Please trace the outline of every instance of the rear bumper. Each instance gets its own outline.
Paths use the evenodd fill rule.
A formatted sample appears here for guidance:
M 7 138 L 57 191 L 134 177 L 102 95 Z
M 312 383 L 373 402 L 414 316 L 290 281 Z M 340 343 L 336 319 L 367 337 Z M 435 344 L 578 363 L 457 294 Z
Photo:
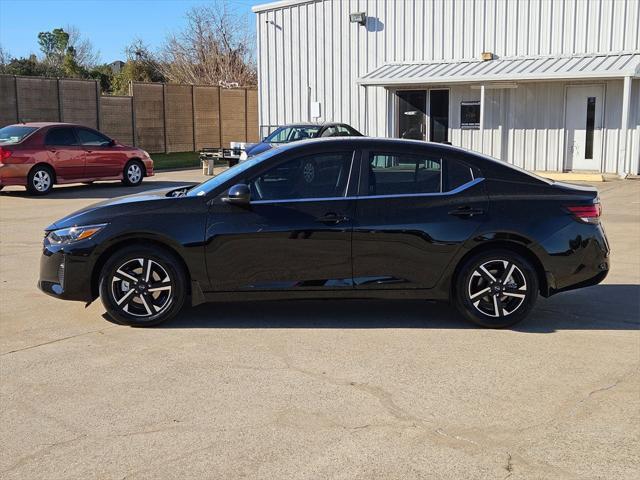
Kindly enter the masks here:
M 29 171 L 33 165 L 29 164 L 0 164 L 0 186 L 6 186 L 14 185 L 27 186 L 27 179 Z
M 548 288 L 546 294 L 550 296 L 558 293 L 594 285 L 603 281 L 608 274 L 610 267 L 610 248 L 604 230 L 601 225 L 577 225 L 570 228 L 571 234 L 562 251 L 554 251 L 549 245 L 557 245 L 557 238 L 552 237 L 546 244 L 547 250 L 550 254 L 549 261 L 545 263 L 554 267 L 546 272 Z M 560 234 L 567 238 L 566 231 Z

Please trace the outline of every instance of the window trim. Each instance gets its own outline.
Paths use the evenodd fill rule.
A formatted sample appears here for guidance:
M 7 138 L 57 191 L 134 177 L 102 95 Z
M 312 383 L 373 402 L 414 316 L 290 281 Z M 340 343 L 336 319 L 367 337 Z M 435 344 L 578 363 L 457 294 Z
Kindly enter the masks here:
M 258 200 L 249 202 L 253 204 L 294 203 L 315 202 L 322 201 L 361 200 L 378 199 L 424 197 L 449 196 L 457 194 L 472 187 L 477 185 L 486 179 L 483 177 L 478 177 L 454 189 L 447 192 L 429 193 L 397 194 L 365 196 L 355 195 L 339 197 L 315 198 L 285 199 L 287 200 Z

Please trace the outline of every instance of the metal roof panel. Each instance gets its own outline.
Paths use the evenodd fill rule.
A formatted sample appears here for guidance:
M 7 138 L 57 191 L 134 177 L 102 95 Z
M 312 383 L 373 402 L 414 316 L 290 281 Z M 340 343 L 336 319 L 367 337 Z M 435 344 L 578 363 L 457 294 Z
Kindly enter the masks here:
M 453 83 L 530 80 L 550 80 L 592 78 L 609 78 L 636 77 L 640 76 L 640 51 L 592 54 L 565 56 L 525 57 L 506 57 L 489 61 L 473 60 L 430 62 L 387 63 L 369 72 L 357 81 L 363 85 L 428 84 L 449 82 Z

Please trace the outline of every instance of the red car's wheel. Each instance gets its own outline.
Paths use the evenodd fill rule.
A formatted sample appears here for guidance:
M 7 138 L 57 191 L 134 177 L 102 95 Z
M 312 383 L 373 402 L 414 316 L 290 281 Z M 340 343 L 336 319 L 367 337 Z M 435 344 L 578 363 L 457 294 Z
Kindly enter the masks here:
M 28 192 L 33 195 L 44 195 L 49 193 L 53 188 L 55 175 L 52 168 L 45 164 L 44 164 L 34 166 L 28 174 L 27 189 Z

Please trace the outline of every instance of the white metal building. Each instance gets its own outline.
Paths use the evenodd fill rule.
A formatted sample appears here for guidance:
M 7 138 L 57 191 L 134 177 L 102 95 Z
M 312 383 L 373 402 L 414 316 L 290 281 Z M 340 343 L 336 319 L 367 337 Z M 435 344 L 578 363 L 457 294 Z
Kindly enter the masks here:
M 443 141 L 486 153 L 531 170 L 571 171 L 575 170 L 640 174 L 640 0 L 283 0 L 253 7 L 257 17 L 260 123 L 263 135 L 277 125 L 302 121 L 344 121 L 370 136 L 388 136 Z

